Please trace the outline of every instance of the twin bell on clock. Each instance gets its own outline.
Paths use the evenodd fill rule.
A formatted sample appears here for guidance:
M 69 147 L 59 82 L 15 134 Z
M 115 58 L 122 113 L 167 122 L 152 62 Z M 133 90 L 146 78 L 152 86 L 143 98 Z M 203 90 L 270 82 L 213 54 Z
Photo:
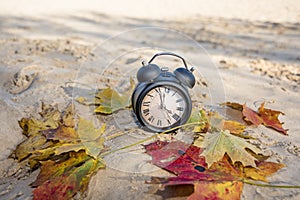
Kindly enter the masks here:
M 187 121 L 190 116 L 192 108 L 192 104 L 188 89 L 189 88 L 193 88 L 195 84 L 195 78 L 193 74 L 193 68 L 189 69 L 184 58 L 174 53 L 168 52 L 163 52 L 154 55 L 146 65 L 143 61 L 143 66 L 138 70 L 137 75 L 138 83 L 132 95 L 132 104 L 133 110 L 139 122 L 146 130 L 156 132 L 163 132 L 183 124 Z M 151 63 L 157 56 L 173 56 L 182 60 L 184 67 L 177 68 L 174 72 L 170 72 L 168 67 L 164 67 L 160 68 L 158 65 Z

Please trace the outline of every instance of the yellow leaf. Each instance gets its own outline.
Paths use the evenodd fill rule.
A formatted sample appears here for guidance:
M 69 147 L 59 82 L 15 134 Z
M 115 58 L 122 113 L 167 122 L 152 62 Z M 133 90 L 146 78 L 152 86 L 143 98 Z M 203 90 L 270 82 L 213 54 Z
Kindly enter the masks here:
M 233 181 L 235 182 L 222 182 L 218 183 L 214 182 L 203 182 L 195 183 L 194 186 L 195 190 L 193 194 L 187 198 L 189 199 L 187 200 L 206 200 L 210 199 L 221 200 L 239 200 L 242 192 L 243 187 L 243 183 L 238 181 Z
M 79 118 L 78 126 L 77 131 L 79 138 L 83 141 L 88 141 L 95 140 L 101 136 L 102 136 L 105 131 L 106 127 L 105 123 L 100 129 L 96 129 L 94 126 L 93 122 L 91 121 L 86 120 L 82 118 Z
M 120 95 L 117 91 L 110 88 L 106 88 L 97 93 L 95 102 L 99 104 L 101 104 L 94 110 L 96 113 L 109 114 L 110 114 L 120 109 L 129 107 L 131 102 L 131 95 L 135 87 L 135 85 L 133 79 L 130 79 L 130 88 L 125 93 L 121 94 Z
M 246 178 L 250 178 L 254 180 L 258 180 L 267 182 L 266 177 L 276 172 L 280 169 L 284 167 L 285 165 L 280 163 L 268 162 L 259 162 L 257 168 L 254 168 L 250 167 L 244 168 L 244 173 Z
M 244 139 L 233 135 L 227 130 L 222 130 L 211 133 L 206 134 L 204 139 L 203 146 L 204 150 L 201 155 L 204 156 L 209 167 L 215 162 L 221 160 L 226 152 L 231 159 L 233 163 L 239 161 L 245 166 L 251 166 L 256 167 L 255 162 L 256 158 L 246 151 L 246 148 L 251 149 L 255 154 L 261 153 L 261 150 L 249 143 Z
M 75 127 L 76 122 L 75 117 L 76 116 L 75 113 L 75 109 L 74 104 L 69 104 L 67 108 L 63 111 L 62 119 L 64 126 L 71 127 Z
M 198 133 L 204 133 L 208 131 L 209 125 L 207 115 L 205 110 L 202 110 L 198 111 L 193 111 L 190 118 L 189 119 L 187 123 L 190 123 L 199 122 L 199 125 L 194 126 L 193 132 Z
M 223 131 L 224 130 L 229 130 L 230 132 L 230 133 L 238 135 L 242 133 L 242 131 L 243 133 L 246 127 L 240 123 L 235 121 L 226 120 L 224 123 Z
M 104 143 L 105 139 L 101 136 L 105 133 L 106 125 L 104 123 L 100 129 L 96 129 L 91 121 L 86 120 L 82 118 L 80 118 L 78 124 L 77 132 L 78 134 L 79 141 L 73 140 L 76 141 L 72 143 L 72 141 L 67 143 L 64 143 L 59 146 L 55 149 L 55 153 L 56 155 L 60 155 L 60 154 L 72 151 L 77 152 L 81 150 L 85 150 L 87 154 L 91 156 L 96 159 L 97 159 L 100 153 L 103 149 L 104 147 Z M 66 135 L 64 134 L 59 134 L 62 135 Z M 67 130 L 69 129 L 65 129 L 63 130 Z
M 35 150 L 40 149 L 41 149 L 46 142 L 46 138 L 44 136 L 40 135 L 35 135 L 37 136 L 32 136 L 23 141 L 22 143 L 18 145 L 15 151 L 15 154 L 19 162 L 20 161 L 24 159 L 33 153 Z

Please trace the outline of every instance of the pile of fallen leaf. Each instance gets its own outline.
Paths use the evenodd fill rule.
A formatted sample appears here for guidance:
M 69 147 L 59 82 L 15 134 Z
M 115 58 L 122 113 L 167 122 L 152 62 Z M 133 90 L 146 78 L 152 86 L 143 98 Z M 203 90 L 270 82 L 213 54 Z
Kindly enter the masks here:
M 35 182 L 32 183 L 32 187 L 36 187 L 33 191 L 33 198 L 46 200 L 49 199 L 71 199 L 77 193 L 86 191 L 91 176 L 100 169 L 105 168 L 105 164 L 100 155 L 105 151 L 103 135 L 105 131 L 105 123 L 99 130 L 94 127 L 93 123 L 77 116 L 74 111 L 74 107 L 71 103 L 64 112 L 60 112 L 57 107 L 48 107 L 44 105 L 40 114 L 40 118 L 24 118 L 19 121 L 19 125 L 23 129 L 23 133 L 26 137 L 26 140 L 19 144 L 13 154 L 18 161 L 26 162 L 32 170 L 40 167 L 40 172 Z
M 195 125 L 193 131 L 201 134 L 195 140 L 192 146 L 180 141 L 158 141 L 145 145 L 146 153 L 152 156 L 152 163 L 157 166 L 174 174 L 177 177 L 163 178 L 154 178 L 150 183 L 157 183 L 161 184 L 165 187 L 183 185 L 194 185 L 194 192 L 187 198 L 200 200 L 203 199 L 240 199 L 244 183 L 255 184 L 250 180 L 267 182 L 266 177 L 271 175 L 283 167 L 282 163 L 267 162 L 267 156 L 262 155 L 262 151 L 257 147 L 251 144 L 245 139 L 250 137 L 242 133 L 245 131 L 246 126 L 235 121 L 226 120 L 216 112 L 208 112 L 200 110 L 198 117 L 190 119 L 191 124 L 198 121 L 200 125 Z M 223 104 L 239 110 L 242 112 L 245 121 L 249 124 L 259 125 L 261 124 L 274 129 L 286 135 L 287 131 L 282 128 L 282 123 L 278 120 L 278 116 L 281 112 L 263 108 L 265 107 L 263 102 L 257 112 L 256 112 L 244 105 L 228 102 Z
M 203 110 L 194 112 L 187 124 L 180 127 L 182 131 L 194 131 L 195 139 L 192 145 L 173 139 L 166 141 L 158 140 L 144 146 L 145 152 L 151 156 L 153 164 L 176 175 L 175 177 L 161 178 L 153 177 L 152 184 L 161 184 L 165 187 L 176 185 L 194 185 L 194 191 L 188 199 L 240 199 L 244 183 L 257 184 L 252 181 L 267 181 L 266 177 L 274 173 L 285 165 L 266 161 L 268 157 L 263 155 L 260 149 L 247 141 L 252 137 L 245 134 L 245 127 L 251 125 L 263 125 L 271 128 L 287 136 L 287 130 L 283 129 L 282 123 L 277 119 L 281 112 L 265 108 L 263 102 L 257 112 L 244 105 L 228 102 L 221 105 L 238 110 L 243 114 L 244 123 L 227 120 L 216 112 Z M 74 106 L 70 104 L 64 111 L 59 111 L 58 107 L 43 106 L 40 118 L 22 118 L 19 123 L 26 138 L 16 149 L 13 154 L 18 161 L 28 164 L 32 170 L 39 168 L 41 169 L 36 181 L 32 183 L 34 199 L 70 199 L 76 194 L 84 193 L 87 189 L 91 176 L 99 170 L 105 168 L 105 163 L 102 158 L 106 155 L 114 152 L 104 145 L 106 126 L 103 122 L 102 127 L 98 129 L 94 127 L 93 123 L 82 118 L 76 114 Z M 90 104 L 84 97 L 79 97 L 77 101 L 86 105 L 96 105 L 94 112 L 107 115 L 122 109 L 130 109 L 130 98 L 134 85 L 131 81 L 130 89 L 122 95 L 110 88 L 100 90 Z M 145 139 L 136 145 L 145 143 Z M 149 141 L 154 138 L 150 136 Z

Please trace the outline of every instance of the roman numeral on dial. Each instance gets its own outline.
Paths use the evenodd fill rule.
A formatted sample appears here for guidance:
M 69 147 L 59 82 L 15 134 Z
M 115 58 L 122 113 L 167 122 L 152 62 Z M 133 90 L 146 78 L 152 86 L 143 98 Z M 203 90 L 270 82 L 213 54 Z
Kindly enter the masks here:
M 149 109 L 144 109 L 143 112 L 144 115 L 147 116 L 150 114 L 149 111 L 150 113 Z
M 177 107 L 176 110 L 181 111 L 185 110 L 182 108 L 184 107 Z
M 172 118 L 176 120 L 177 122 L 180 118 L 180 116 L 175 113 L 172 115 Z
M 148 102 L 143 102 L 143 106 L 149 106 L 150 105 L 150 101 L 146 101 Z
M 176 102 L 177 103 L 181 102 L 182 101 L 184 100 L 180 98 L 181 99 L 177 99 Z
M 151 115 L 148 119 L 148 121 L 152 123 L 154 121 L 154 117 L 152 116 Z
M 157 124 L 157 126 L 162 126 L 162 121 L 158 119 Z

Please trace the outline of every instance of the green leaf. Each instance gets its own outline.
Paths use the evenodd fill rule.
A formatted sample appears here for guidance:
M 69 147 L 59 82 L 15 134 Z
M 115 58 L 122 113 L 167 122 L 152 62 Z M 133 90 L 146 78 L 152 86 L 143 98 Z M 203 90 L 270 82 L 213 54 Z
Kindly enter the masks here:
M 209 127 L 209 123 L 206 112 L 205 110 L 202 110 L 198 111 L 193 111 L 187 123 L 201 122 L 198 124 L 200 125 L 196 125 L 193 130 L 193 132 L 198 133 L 203 133 L 207 132 Z
M 255 160 L 257 159 L 245 150 L 247 148 L 251 150 L 257 154 L 261 153 L 261 150 L 249 143 L 244 139 L 233 135 L 227 130 L 217 131 L 206 135 L 203 142 L 203 146 L 204 150 L 201 155 L 204 156 L 209 167 L 215 162 L 221 160 L 226 153 L 231 158 L 233 163 L 239 161 L 245 166 L 251 166 L 256 167 Z
M 135 85 L 133 79 L 130 79 L 130 88 L 123 94 L 119 94 L 117 91 L 110 88 L 106 88 L 102 90 L 96 94 L 96 103 L 100 104 L 94 111 L 97 113 L 107 114 L 111 114 L 116 111 L 121 109 L 129 107 L 131 103 L 131 95 L 135 87 Z

